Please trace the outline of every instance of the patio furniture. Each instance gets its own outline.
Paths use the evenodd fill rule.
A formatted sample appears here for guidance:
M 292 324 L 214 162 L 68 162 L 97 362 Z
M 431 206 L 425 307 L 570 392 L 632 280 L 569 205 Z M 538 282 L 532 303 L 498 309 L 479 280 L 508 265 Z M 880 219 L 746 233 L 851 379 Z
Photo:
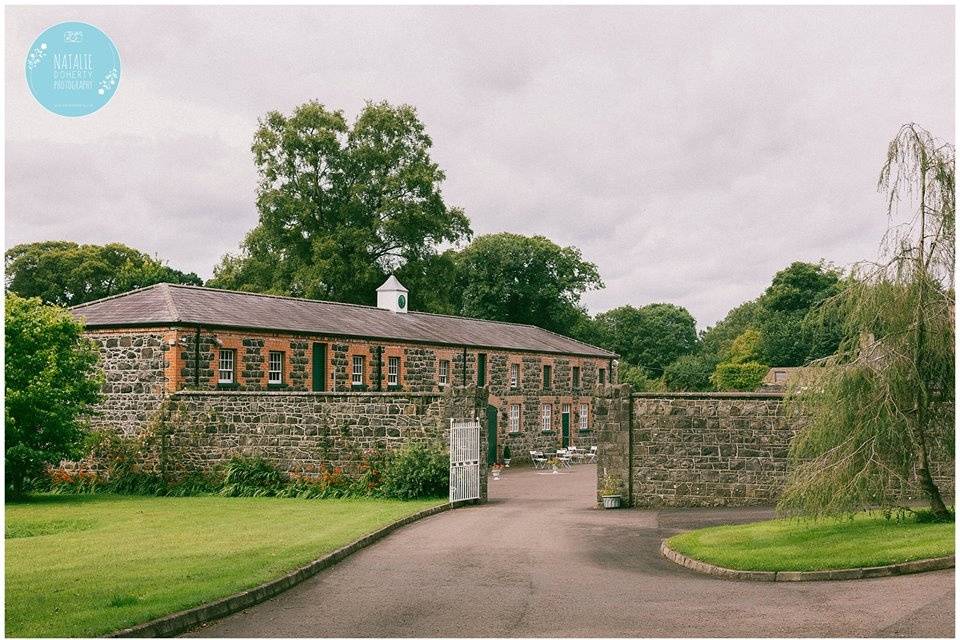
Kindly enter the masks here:
M 589 452 L 584 454 L 584 461 L 588 463 L 594 462 L 597 454 L 597 446 L 593 445 L 595 446 L 591 446 Z
M 536 451 L 530 451 L 530 457 L 535 469 L 541 469 L 545 468 L 548 459 L 542 452 Z
M 568 449 L 568 453 L 574 464 L 579 463 L 583 461 L 584 453 L 575 446 L 569 446 Z
M 558 449 L 556 453 L 557 456 L 561 461 L 565 468 L 570 468 L 572 464 L 572 459 L 567 450 L 565 449 Z

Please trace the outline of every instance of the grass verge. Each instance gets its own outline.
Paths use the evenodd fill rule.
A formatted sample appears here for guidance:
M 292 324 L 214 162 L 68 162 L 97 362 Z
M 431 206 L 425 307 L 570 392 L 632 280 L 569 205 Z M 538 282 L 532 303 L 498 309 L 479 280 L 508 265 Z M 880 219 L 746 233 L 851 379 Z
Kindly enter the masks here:
M 668 547 L 689 557 L 717 566 L 739 570 L 770 571 L 807 571 L 878 566 L 954 554 L 954 523 L 919 523 L 909 518 L 903 521 L 887 520 L 879 514 L 861 513 L 852 518 L 837 518 L 813 520 L 779 519 L 747 524 L 703 528 L 674 536 L 666 541 Z
M 264 583 L 405 516 L 444 502 L 440 500 L 401 501 L 370 499 L 317 500 L 200 497 L 172 498 L 88 495 L 84 496 L 41 496 L 29 502 L 6 505 L 5 623 L 7 636 L 97 636 L 203 603 Z

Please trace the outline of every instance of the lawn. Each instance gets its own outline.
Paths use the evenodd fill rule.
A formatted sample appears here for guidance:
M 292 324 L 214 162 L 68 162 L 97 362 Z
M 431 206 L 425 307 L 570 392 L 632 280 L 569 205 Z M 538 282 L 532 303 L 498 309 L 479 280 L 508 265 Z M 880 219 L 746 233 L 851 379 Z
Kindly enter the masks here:
M 695 530 L 668 538 L 667 545 L 672 549 L 687 556 L 718 566 L 740 570 L 789 571 L 835 569 L 876 566 L 954 554 L 954 523 L 916 523 L 912 519 L 899 523 L 894 519 L 887 521 L 879 513 L 860 513 L 853 519 L 826 519 L 814 520 L 780 519 L 741 525 L 718 526 Z
M 169 498 L 95 495 L 91 496 L 41 496 L 29 502 L 6 505 L 6 635 L 11 636 L 96 636 L 234 593 L 270 580 L 407 515 L 443 502 L 439 500 L 405 502 L 373 499 L 319 500 L 199 497 Z

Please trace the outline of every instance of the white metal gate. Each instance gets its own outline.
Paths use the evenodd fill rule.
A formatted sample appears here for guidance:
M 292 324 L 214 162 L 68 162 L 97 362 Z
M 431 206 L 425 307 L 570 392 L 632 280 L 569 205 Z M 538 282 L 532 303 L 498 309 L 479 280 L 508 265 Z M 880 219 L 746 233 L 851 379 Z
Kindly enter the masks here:
M 449 499 L 450 503 L 480 498 L 480 458 L 481 452 L 480 445 L 481 427 L 478 420 L 471 422 L 457 422 L 450 419 L 450 449 Z

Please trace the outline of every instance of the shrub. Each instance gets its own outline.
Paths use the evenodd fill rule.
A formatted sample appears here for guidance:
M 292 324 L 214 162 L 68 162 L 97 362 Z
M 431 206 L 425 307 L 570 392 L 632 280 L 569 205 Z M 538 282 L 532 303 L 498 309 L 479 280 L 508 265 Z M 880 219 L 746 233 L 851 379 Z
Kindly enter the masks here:
M 102 378 L 97 366 L 99 356 L 95 345 L 82 335 L 83 327 L 65 308 L 42 304 L 39 298 L 26 299 L 9 293 L 6 297 L 5 322 L 5 458 L 6 496 L 21 497 L 30 481 L 42 480 L 46 466 L 58 464 L 62 459 L 76 459 L 79 455 L 86 428 L 82 419 L 99 397 Z
M 388 454 L 381 475 L 382 482 L 378 491 L 385 497 L 408 500 L 412 499 L 445 496 L 449 490 L 449 455 L 440 448 L 430 448 L 417 444 L 403 446 L 399 451 Z
M 642 367 L 631 365 L 627 363 L 621 363 L 619 371 L 619 379 L 622 384 L 629 384 L 635 392 L 652 391 L 662 391 L 664 386 L 662 380 L 658 378 L 654 379 L 650 378 Z
M 718 390 L 730 390 L 753 391 L 759 387 L 768 370 L 768 366 L 755 362 L 748 362 L 740 364 L 726 363 L 719 364 L 710 379 Z
M 250 497 L 275 496 L 281 493 L 288 483 L 288 476 L 263 458 L 252 456 L 240 456 L 233 458 L 227 463 L 220 495 L 230 497 Z

